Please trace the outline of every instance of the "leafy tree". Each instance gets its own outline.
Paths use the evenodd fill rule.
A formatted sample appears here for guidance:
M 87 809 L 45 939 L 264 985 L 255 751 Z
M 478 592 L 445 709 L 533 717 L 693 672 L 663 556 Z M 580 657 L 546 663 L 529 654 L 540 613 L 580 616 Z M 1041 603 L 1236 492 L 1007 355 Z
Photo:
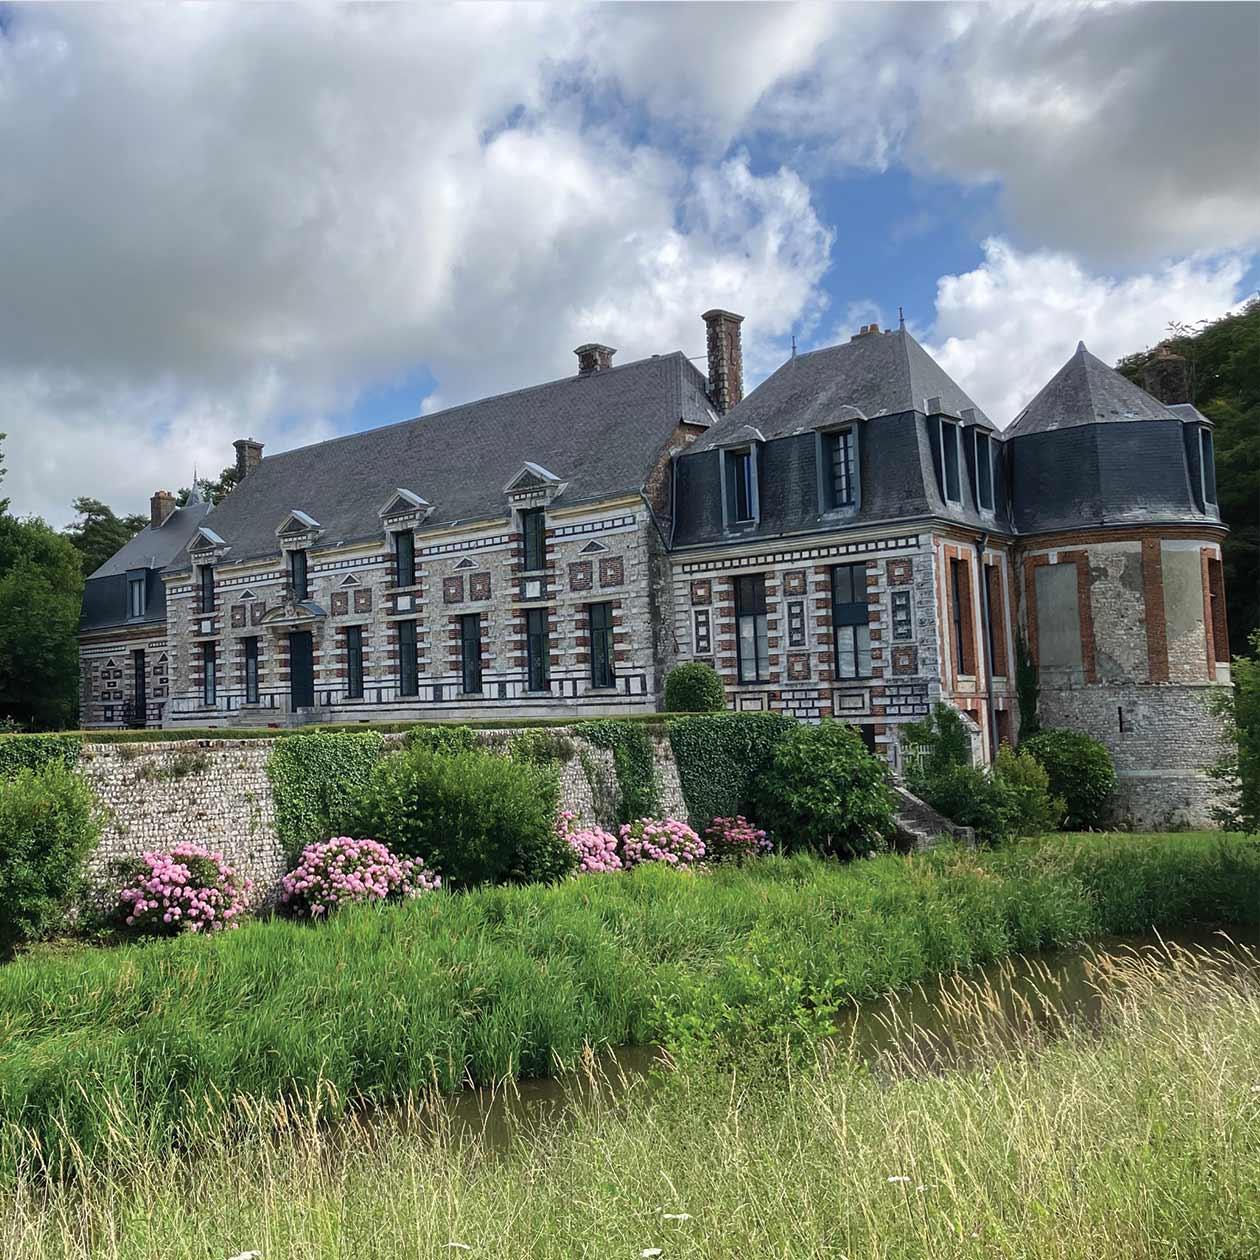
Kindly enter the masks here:
M 131 538 L 149 523 L 148 516 L 134 513 L 120 519 L 109 506 L 94 498 L 80 497 L 74 500 L 74 509 L 80 518 L 65 528 L 64 534 L 81 554 L 84 575 L 89 576 L 112 556 Z
M 4 467 L 4 457 L 2 449 L 0 449 L 0 482 L 2 482 L 7 471 Z M 8 498 L 0 498 L 0 515 L 6 513 L 8 508 L 9 502 Z M 6 438 L 7 434 L 0 432 L 0 447 Z
M 239 479 L 236 466 L 229 466 L 223 470 L 217 479 L 197 478 L 195 483 L 202 499 L 214 505 L 219 503 L 232 491 Z M 181 487 L 176 497 L 178 506 L 182 507 L 186 505 L 191 493 L 191 487 Z
M 1260 835 L 1260 630 L 1251 635 L 1249 656 L 1234 656 L 1232 663 L 1233 688 L 1214 689 L 1210 704 L 1222 719 L 1226 738 L 1226 753 L 1212 773 L 1222 786 L 1224 800 L 1214 813 L 1224 828 Z
M 73 726 L 77 710 L 78 672 L 78 626 L 83 585 L 82 558 L 72 542 L 37 518 L 17 519 L 5 513 L 0 516 L 0 715 L 39 729 Z
M 1173 324 L 1161 346 L 1121 359 L 1116 369 L 1139 385 L 1143 368 L 1162 347 L 1184 356 L 1190 369 L 1190 401 L 1216 425 L 1215 440 L 1218 504 L 1222 518 L 1231 530 L 1222 547 L 1230 643 L 1244 646 L 1260 623 L 1260 513 L 1257 509 L 1257 487 L 1260 483 L 1260 297 L 1249 301 L 1239 312 L 1193 326 Z

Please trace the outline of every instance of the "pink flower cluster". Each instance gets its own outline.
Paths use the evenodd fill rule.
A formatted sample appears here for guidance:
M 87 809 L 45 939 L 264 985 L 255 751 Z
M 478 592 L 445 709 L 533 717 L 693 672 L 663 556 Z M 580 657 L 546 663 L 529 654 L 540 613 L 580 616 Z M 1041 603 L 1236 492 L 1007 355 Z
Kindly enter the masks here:
M 732 817 L 717 817 L 704 831 L 706 849 L 712 860 L 743 860 L 768 853 L 773 847 L 765 831 L 756 827 L 743 816 Z
M 601 873 L 621 870 L 623 864 L 617 853 L 617 838 L 598 827 L 579 827 L 574 811 L 561 811 L 556 827 L 557 832 L 566 839 L 577 855 L 579 873 Z
M 622 860 L 627 868 L 646 862 L 663 862 L 678 866 L 691 865 L 705 856 L 705 844 L 685 822 L 671 818 L 660 820 L 641 818 L 629 823 L 623 824 L 620 829 Z
M 253 885 L 250 879 L 239 877 L 222 855 L 190 842 L 179 842 L 168 852 L 151 851 L 142 854 L 130 884 L 122 888 L 118 897 L 126 925 L 144 930 L 173 933 L 183 930 L 210 932 L 238 926 L 235 921 L 246 909 Z
M 327 914 L 341 904 L 417 896 L 441 887 L 441 878 L 427 869 L 421 861 L 397 856 L 377 840 L 339 837 L 309 844 L 304 848 L 297 867 L 282 879 L 280 900 L 296 913 L 316 917 Z

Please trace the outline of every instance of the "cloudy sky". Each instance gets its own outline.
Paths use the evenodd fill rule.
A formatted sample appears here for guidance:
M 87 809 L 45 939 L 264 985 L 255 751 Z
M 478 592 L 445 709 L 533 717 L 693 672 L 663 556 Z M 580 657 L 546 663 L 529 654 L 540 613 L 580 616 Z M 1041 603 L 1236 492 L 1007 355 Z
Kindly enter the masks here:
M 0 410 L 13 508 L 65 525 L 74 496 L 89 493 L 125 510 L 231 462 L 233 438 L 256 435 L 273 451 L 572 372 L 572 347 L 591 339 L 619 347 L 619 361 L 674 349 L 703 354 L 702 311 L 716 305 L 743 312 L 749 385 L 783 361 L 793 333 L 802 349 L 844 340 L 863 322 L 895 323 L 897 312 L 999 424 L 1008 421 L 1082 339 L 1107 361 L 1158 341 L 1168 323 L 1221 315 L 1260 286 L 1260 6 L 1244 5 L 688 5 L 390 8 L 0 6 Z

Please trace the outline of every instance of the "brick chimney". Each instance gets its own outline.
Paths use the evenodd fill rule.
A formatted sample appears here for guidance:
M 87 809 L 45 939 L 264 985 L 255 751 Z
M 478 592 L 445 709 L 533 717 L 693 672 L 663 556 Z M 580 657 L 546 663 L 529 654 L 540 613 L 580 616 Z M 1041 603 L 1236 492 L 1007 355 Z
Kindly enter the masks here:
M 176 497 L 167 490 L 158 490 L 152 496 L 150 502 L 150 523 L 153 528 L 160 528 L 176 507 Z
M 233 443 L 236 454 L 236 469 L 238 482 L 243 479 L 258 466 L 262 458 L 263 444 L 253 439 L 238 439 Z
M 745 317 L 720 309 L 711 309 L 702 316 L 707 328 L 708 388 L 709 396 L 719 414 L 723 415 L 741 401 L 743 395 L 741 325 Z
M 861 326 L 859 332 L 851 336 L 851 341 L 855 341 L 863 337 L 881 333 L 881 329 L 878 323 L 871 323 L 873 324 Z
M 579 368 L 579 376 L 588 376 L 600 371 L 609 369 L 612 365 L 612 357 L 617 351 L 613 348 L 595 343 L 588 343 L 576 348 L 574 352 L 578 356 Z
M 1189 365 L 1185 357 L 1165 346 L 1160 346 L 1141 369 L 1141 387 L 1165 405 L 1191 402 L 1190 378 Z

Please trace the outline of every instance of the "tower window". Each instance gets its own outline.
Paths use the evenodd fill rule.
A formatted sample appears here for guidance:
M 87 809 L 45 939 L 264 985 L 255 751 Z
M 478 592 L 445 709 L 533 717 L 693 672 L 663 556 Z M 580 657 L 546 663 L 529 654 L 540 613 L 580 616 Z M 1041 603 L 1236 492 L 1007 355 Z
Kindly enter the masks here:
M 146 610 L 146 579 L 144 575 L 128 578 L 128 617 L 133 618 L 143 617 Z
M 303 601 L 309 598 L 308 565 L 307 551 L 303 550 L 292 550 L 289 554 L 290 583 L 294 600 Z
M 1212 432 L 1206 428 L 1200 428 L 1200 437 L 1202 481 L 1202 492 L 1205 505 L 1215 506 L 1217 502 L 1216 478 L 1214 464 L 1214 444 Z
M 827 484 L 826 508 L 836 508 L 851 506 L 856 503 L 856 432 L 852 427 L 824 435 L 825 469 Z
M 959 452 L 958 425 L 952 422 L 941 420 L 940 425 L 942 452 L 943 489 L 945 501 L 955 505 L 961 505 L 961 494 L 959 470 Z
M 543 509 L 532 509 L 521 512 L 521 525 L 523 540 L 523 561 L 525 572 L 536 572 L 545 569 L 545 521 Z
M 993 511 L 995 501 L 994 488 L 991 438 L 989 434 L 975 429 L 975 456 L 976 498 L 981 509 Z
M 738 674 L 740 682 L 765 682 L 769 676 L 768 645 L 768 626 L 764 576 L 759 574 L 736 578 L 736 605 Z
M 832 570 L 832 615 L 835 642 L 837 678 L 852 679 L 870 677 L 872 668 L 868 592 L 866 581 L 867 569 L 864 563 L 837 565 Z
M 404 530 L 394 533 L 397 587 L 410 587 L 415 585 L 416 577 L 415 554 L 415 535 L 413 530 Z
M 754 522 L 757 518 L 758 498 L 755 453 L 752 447 L 724 451 L 726 511 L 728 524 L 741 524 Z

